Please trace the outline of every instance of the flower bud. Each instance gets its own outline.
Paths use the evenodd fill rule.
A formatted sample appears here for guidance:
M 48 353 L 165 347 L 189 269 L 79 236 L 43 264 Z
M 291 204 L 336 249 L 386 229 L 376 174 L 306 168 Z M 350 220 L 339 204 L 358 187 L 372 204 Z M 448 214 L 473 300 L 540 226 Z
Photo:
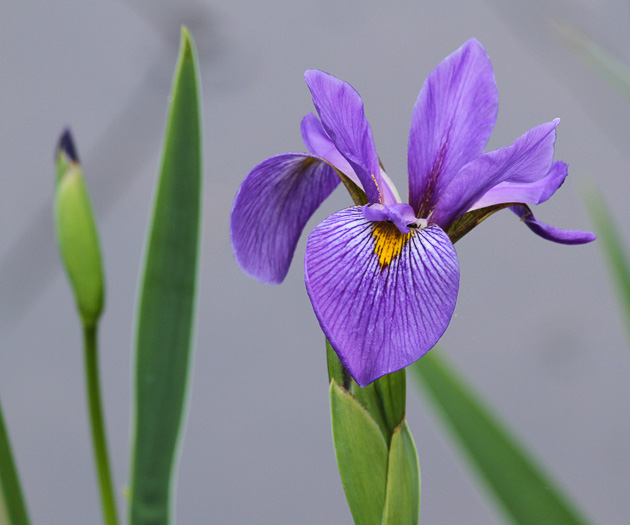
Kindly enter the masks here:
M 104 300 L 104 282 L 100 249 L 97 231 L 89 197 L 74 145 L 69 130 L 65 130 L 59 141 L 56 154 L 57 174 L 55 197 L 55 220 L 59 250 L 74 293 L 78 309 L 84 325 L 88 327 L 94 327 L 102 311 Z

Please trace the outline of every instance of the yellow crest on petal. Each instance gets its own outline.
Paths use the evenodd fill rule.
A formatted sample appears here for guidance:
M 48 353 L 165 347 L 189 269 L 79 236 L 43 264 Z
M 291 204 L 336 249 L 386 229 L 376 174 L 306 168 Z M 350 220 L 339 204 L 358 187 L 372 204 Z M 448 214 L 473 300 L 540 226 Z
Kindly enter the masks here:
M 378 222 L 373 225 L 372 235 L 375 241 L 374 251 L 378 258 L 381 269 L 386 267 L 398 256 L 413 234 L 413 230 L 406 234 L 401 233 L 396 225 L 390 222 L 383 221 Z

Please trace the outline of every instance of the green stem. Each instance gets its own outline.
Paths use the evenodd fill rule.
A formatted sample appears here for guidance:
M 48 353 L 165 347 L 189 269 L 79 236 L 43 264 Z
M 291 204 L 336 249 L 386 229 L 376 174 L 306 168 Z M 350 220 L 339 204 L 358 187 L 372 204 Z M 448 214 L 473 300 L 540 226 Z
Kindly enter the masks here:
M 30 523 L 17 472 L 10 445 L 8 433 L 5 425 L 1 407 L 0 409 L 0 487 L 1 491 L 0 496 L 0 523 L 4 515 L 10 525 L 27 525 Z
M 118 525 L 118 519 L 105 434 L 105 427 L 100 390 L 98 359 L 97 330 L 96 326 L 84 326 L 84 341 L 85 367 L 87 387 L 87 399 L 89 408 L 90 420 L 95 460 L 101 497 L 104 520 L 105 525 Z

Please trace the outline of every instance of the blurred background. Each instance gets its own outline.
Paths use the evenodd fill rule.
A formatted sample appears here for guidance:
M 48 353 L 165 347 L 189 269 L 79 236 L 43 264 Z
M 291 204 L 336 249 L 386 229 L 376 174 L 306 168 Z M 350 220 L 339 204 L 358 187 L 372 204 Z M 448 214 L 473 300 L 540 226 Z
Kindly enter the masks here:
M 411 110 L 425 76 L 471 35 L 482 41 L 494 65 L 500 100 L 499 118 L 488 148 L 505 146 L 531 127 L 560 115 L 556 156 L 570 164 L 570 177 L 555 197 L 535 211 L 540 220 L 569 229 L 592 229 L 581 199 L 590 183 L 601 188 L 624 236 L 630 241 L 630 225 L 627 220 L 630 103 L 585 64 L 560 35 L 568 27 L 578 28 L 623 62 L 629 60 L 630 16 L 628 3 L 599 0 L 483 0 L 400 3 L 347 1 L 189 2 L 11 2 L 3 0 L 0 14 L 0 394 L 34 525 L 101 522 L 85 404 L 81 335 L 72 297 L 55 250 L 51 208 L 54 179 L 53 152 L 58 135 L 66 124 L 73 130 L 99 222 L 107 280 L 106 314 L 101 324 L 101 364 L 107 423 L 116 485 L 121 495 L 127 484 L 130 431 L 130 369 L 138 277 L 158 166 L 168 97 L 181 24 L 189 25 L 198 49 L 202 77 L 205 157 L 203 244 L 195 358 L 188 422 L 181 450 L 176 512 L 178 524 L 352 523 L 335 464 L 330 429 L 324 341 L 303 286 L 304 235 L 284 285 L 265 286 L 241 274 L 231 254 L 228 226 L 232 200 L 242 179 L 255 164 L 276 153 L 304 150 L 299 133 L 300 118 L 313 108 L 302 74 L 308 68 L 321 68 L 351 83 L 362 95 L 381 159 L 402 194 L 406 196 L 406 147 Z M 597 243 L 579 247 L 556 246 L 530 233 L 511 212 L 499 212 L 456 245 L 461 265 L 461 286 L 456 313 L 440 346 L 595 522 L 615 524 L 628 521 L 630 407 L 627 402 L 630 358 L 617 300 Z M 407 417 L 419 451 L 422 474 L 421 524 L 499 524 L 502 520 L 410 379 Z M 341 188 L 317 212 L 306 230 L 351 201 Z

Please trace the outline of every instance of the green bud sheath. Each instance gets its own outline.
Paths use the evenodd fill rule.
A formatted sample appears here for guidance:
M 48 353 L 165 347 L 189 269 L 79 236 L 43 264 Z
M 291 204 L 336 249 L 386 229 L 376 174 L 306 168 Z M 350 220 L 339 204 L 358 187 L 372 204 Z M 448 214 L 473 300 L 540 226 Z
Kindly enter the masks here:
M 55 218 L 59 249 L 77 302 L 77 306 L 84 325 L 88 327 L 94 327 L 103 309 L 104 297 L 104 283 L 98 235 L 89 197 L 77 155 L 69 130 L 65 130 L 60 139 L 57 151 L 57 175 L 55 201 Z

